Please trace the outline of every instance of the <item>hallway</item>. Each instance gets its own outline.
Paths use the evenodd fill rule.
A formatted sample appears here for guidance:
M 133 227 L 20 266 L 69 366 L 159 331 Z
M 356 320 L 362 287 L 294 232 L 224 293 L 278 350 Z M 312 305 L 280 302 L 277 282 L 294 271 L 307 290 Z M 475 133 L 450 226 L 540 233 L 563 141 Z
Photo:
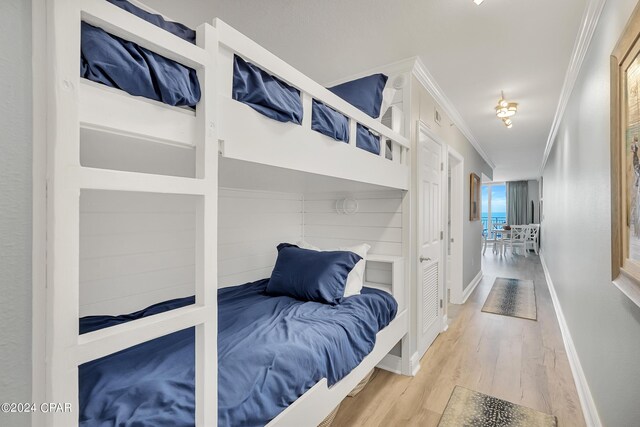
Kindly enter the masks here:
M 585 426 L 577 393 L 542 267 L 537 256 L 497 256 L 488 251 L 483 257 L 483 279 L 466 303 L 459 309 L 448 330 L 439 336 L 421 361 L 421 369 L 413 379 L 378 370 L 375 377 L 357 397 L 344 399 L 333 426 L 437 426 L 454 386 L 459 385 L 543 412 L 556 415 L 559 426 Z M 496 276 L 534 280 L 539 320 L 535 321 L 484 313 L 481 309 Z

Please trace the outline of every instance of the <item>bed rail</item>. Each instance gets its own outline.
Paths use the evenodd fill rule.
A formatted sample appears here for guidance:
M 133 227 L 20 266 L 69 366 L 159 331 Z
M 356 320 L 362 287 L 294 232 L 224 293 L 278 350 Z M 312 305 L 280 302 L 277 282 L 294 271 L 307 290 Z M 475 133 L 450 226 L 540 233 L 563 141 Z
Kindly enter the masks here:
M 392 371 L 409 375 L 410 369 L 406 338 L 409 328 L 409 312 L 406 308 L 405 295 L 407 283 L 404 279 L 405 262 L 404 257 L 369 254 L 367 261 L 389 264 L 392 268 L 392 283 L 386 285 L 364 284 L 368 286 L 383 290 L 392 294 L 398 303 L 398 311 L 394 320 L 377 333 L 374 347 L 358 366 L 353 369 L 348 375 L 332 386 L 328 386 L 327 378 L 323 378 L 271 421 L 266 427 L 286 426 L 318 425 L 375 366 L 387 370 L 393 365 Z M 390 355 L 391 350 L 402 340 L 404 357 Z
M 340 176 L 340 171 L 363 164 L 370 169 L 390 167 L 390 175 L 398 175 L 387 180 L 380 176 L 380 170 L 375 171 L 376 176 L 364 172 L 362 181 L 397 188 L 406 189 L 408 185 L 408 172 L 410 144 L 408 139 L 385 126 L 308 77 L 252 40 L 217 18 L 214 22 L 220 44 L 218 90 L 221 103 L 219 107 L 221 116 L 219 134 L 222 141 L 221 153 L 226 156 L 258 162 L 262 159 L 284 168 L 296 158 L 294 152 L 299 144 L 314 140 L 315 148 L 309 144 L 304 149 L 312 160 L 299 168 L 311 172 L 337 176 L 341 178 L 359 180 L 357 176 Z M 303 113 L 302 126 L 285 125 L 290 129 L 283 129 L 280 123 L 269 124 L 261 118 L 252 120 L 251 124 L 247 123 L 247 107 L 231 99 L 233 83 L 233 54 L 236 54 L 301 91 Z M 348 144 L 338 142 L 311 130 L 312 99 L 320 101 L 346 116 L 349 121 L 350 138 Z M 356 135 L 357 123 L 362 125 L 381 136 L 381 148 L 379 156 L 384 162 L 375 163 L 367 161 L 375 155 L 356 148 Z M 327 158 L 334 162 L 340 162 L 338 157 L 345 152 L 338 147 L 346 147 L 358 155 L 357 160 L 351 159 L 344 164 L 334 163 L 336 173 L 329 169 L 323 169 L 317 164 Z M 280 159 L 270 158 L 266 148 L 258 143 L 269 138 L 279 138 L 282 152 L 278 153 Z M 253 144 L 251 150 L 263 150 L 258 157 L 241 148 L 241 144 Z M 386 140 L 391 141 L 392 161 L 386 158 Z M 283 152 L 290 155 L 285 161 L 281 161 Z M 331 156 L 332 148 L 336 154 Z

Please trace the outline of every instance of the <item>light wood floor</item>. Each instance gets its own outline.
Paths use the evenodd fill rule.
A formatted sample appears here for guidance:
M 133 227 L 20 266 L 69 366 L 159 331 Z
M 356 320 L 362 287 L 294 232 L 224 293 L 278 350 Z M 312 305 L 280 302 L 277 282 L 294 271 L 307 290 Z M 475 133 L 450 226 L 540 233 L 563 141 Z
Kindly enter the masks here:
M 542 268 L 537 255 L 527 257 L 508 255 L 504 258 L 487 253 L 483 258 L 484 278 L 465 304 L 452 311 L 455 315 L 447 331 L 439 336 L 420 362 L 421 368 L 416 377 L 410 378 L 379 370 L 374 378 L 358 396 L 344 400 L 332 427 L 373 426 L 437 426 L 454 386 L 459 385 L 557 416 L 560 427 L 585 425 L 563 342 Z M 496 276 L 531 279 L 535 282 L 538 313 L 538 320 L 534 321 L 485 313 L 481 309 Z

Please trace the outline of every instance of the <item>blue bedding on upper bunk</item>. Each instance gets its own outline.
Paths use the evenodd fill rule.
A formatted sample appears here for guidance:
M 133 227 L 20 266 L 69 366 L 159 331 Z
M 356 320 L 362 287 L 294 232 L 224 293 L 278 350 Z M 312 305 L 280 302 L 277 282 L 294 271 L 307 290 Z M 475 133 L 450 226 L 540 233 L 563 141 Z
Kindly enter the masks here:
M 234 54 L 234 69 L 232 98 L 246 104 L 267 117 L 282 122 L 292 122 L 301 125 L 303 112 L 299 90 L 282 81 Z
M 196 107 L 201 95 L 199 83 L 195 70 L 164 57 L 134 43 L 112 35 L 101 29 L 82 22 L 81 31 L 81 76 L 90 80 L 123 90 L 132 95 L 145 97 L 171 105 Z M 149 13 L 123 0 L 106 0 L 131 13 L 192 43 L 195 43 L 195 32 L 182 24 L 167 21 L 160 16 Z
M 343 378 L 373 349 L 377 332 L 387 326 L 396 315 L 397 304 L 390 294 L 364 287 L 361 295 L 346 298 L 338 305 L 304 302 L 285 296 L 276 297 L 265 295 L 268 279 L 218 290 L 218 426 L 260 426 L 265 425 L 325 376 L 330 386 Z M 194 328 L 189 328 L 79 366 L 80 406 L 80 424 L 85 426 L 141 425 L 146 426 L 194 426 Z M 85 333 L 194 303 L 193 296 L 158 304 L 142 311 L 124 316 L 91 316 L 80 319 L 80 332 Z
M 233 99 L 244 103 L 267 117 L 282 122 L 292 122 L 301 125 L 303 113 L 302 101 L 299 90 L 234 54 Z M 312 130 L 330 137 L 338 141 L 349 142 L 349 125 L 347 117 L 316 99 L 312 99 Z M 365 93 L 367 84 L 362 84 L 363 78 L 330 89 L 358 108 L 368 114 L 376 108 L 363 109 L 363 105 L 378 103 L 377 110 L 379 112 L 383 89 L 386 82 L 386 77 L 377 80 L 371 94 Z M 365 126 L 357 123 L 356 143 L 357 147 L 375 154 L 380 154 L 380 136 L 372 132 Z M 354 84 L 349 93 L 346 89 L 350 83 Z
M 322 103 L 314 99 L 312 102 L 312 121 L 311 128 L 316 131 L 332 138 L 338 141 L 349 142 L 349 122 L 347 117 Z M 356 146 L 374 154 L 380 154 L 380 136 L 373 133 L 366 127 L 358 123 L 356 131 Z

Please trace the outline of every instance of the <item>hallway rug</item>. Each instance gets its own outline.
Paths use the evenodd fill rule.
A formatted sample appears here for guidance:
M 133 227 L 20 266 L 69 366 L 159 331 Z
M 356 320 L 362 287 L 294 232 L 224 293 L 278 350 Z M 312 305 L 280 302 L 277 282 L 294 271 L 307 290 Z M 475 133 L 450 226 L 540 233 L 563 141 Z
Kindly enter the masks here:
M 557 420 L 555 416 L 544 413 L 494 397 L 470 390 L 460 386 L 456 386 L 450 397 L 449 401 L 437 427 L 458 427 L 462 426 L 477 427 L 557 427 Z
M 518 279 L 497 277 L 482 309 L 483 312 L 515 317 L 533 320 L 537 320 L 537 310 L 534 283 L 532 280 L 524 280 Z

